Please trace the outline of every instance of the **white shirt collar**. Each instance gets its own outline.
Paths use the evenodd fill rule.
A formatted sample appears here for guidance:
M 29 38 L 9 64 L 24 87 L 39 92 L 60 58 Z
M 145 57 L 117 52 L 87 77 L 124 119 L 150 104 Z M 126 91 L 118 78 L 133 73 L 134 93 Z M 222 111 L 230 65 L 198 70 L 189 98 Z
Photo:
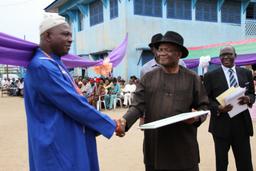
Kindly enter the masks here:
M 223 65 L 221 65 L 222 68 L 225 73 L 229 73 L 229 69 L 231 68 L 226 67 Z M 236 66 L 234 65 L 231 69 L 233 70 L 236 75 L 236 68 L 235 70 Z
M 221 65 L 222 68 L 224 72 L 225 77 L 229 87 L 230 87 L 230 83 L 229 74 L 230 76 L 229 69 L 231 68 L 224 67 L 226 66 Z M 235 67 L 236 68 L 235 64 L 231 69 L 233 70 L 234 74 L 234 76 L 238 84 L 239 84 L 238 78 L 237 75 Z

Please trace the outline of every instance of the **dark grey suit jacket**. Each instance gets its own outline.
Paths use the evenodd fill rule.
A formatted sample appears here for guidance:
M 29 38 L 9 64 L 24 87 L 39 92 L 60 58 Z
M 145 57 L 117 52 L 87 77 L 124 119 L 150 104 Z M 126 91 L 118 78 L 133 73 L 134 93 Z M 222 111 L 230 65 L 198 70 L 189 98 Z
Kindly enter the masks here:
M 253 130 L 252 123 L 249 111 L 247 110 L 236 116 L 231 119 L 227 113 L 219 113 L 218 108 L 219 103 L 217 102 L 216 97 L 218 96 L 229 88 L 223 69 L 221 67 L 204 75 L 204 82 L 209 99 L 210 103 L 211 118 L 210 119 L 209 132 L 216 136 L 226 138 L 231 135 L 231 131 L 236 133 L 237 136 L 247 135 L 252 136 L 253 134 Z M 245 95 L 249 96 L 251 102 L 250 106 L 254 103 L 255 99 L 255 92 L 254 88 L 252 72 L 247 69 L 243 68 L 236 67 L 236 71 L 240 87 L 246 87 L 246 91 Z

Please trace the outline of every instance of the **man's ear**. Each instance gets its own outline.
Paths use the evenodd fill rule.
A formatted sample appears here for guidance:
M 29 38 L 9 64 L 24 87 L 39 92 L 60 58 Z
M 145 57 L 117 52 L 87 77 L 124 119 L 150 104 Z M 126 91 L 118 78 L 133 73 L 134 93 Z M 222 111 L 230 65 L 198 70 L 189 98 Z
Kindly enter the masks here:
M 180 51 L 179 51 L 178 56 L 179 60 L 182 56 L 182 52 Z
M 51 33 L 47 31 L 46 31 L 43 36 L 44 36 L 45 39 L 48 43 L 51 39 Z

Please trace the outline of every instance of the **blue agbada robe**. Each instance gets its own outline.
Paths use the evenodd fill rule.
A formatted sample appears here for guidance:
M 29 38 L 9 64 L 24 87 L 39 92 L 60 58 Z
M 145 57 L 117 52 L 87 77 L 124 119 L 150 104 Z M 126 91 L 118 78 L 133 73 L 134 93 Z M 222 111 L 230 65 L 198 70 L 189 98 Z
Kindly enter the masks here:
M 66 68 L 65 67 L 58 56 L 51 55 L 52 59 L 48 58 L 40 49 L 38 49 L 27 69 L 24 84 L 25 94 L 24 98 L 27 117 L 29 156 L 30 171 L 98 171 L 99 169 L 95 135 L 100 134 L 108 138 L 110 138 L 115 130 L 116 124 L 112 119 L 98 111 L 87 102 L 86 98 L 78 94 L 75 89 Z

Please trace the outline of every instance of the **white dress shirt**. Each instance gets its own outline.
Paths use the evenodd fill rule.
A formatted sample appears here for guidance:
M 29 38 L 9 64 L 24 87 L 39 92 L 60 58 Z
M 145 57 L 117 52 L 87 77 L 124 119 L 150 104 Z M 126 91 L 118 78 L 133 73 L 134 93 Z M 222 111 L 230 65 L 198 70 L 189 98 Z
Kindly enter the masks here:
M 230 87 L 230 83 L 229 74 L 230 76 L 229 69 L 231 69 L 226 67 L 222 65 L 221 65 L 222 68 L 224 72 L 229 88 Z M 233 71 L 233 73 L 238 85 L 239 85 L 239 83 L 236 71 L 235 66 L 235 65 L 231 68 Z

